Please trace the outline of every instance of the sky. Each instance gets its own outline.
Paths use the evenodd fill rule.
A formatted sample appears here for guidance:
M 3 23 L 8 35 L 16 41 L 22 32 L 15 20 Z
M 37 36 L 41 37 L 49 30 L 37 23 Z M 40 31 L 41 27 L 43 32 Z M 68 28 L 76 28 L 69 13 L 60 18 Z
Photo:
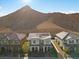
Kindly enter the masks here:
M 44 13 L 58 12 L 67 13 L 73 13 L 77 12 L 75 13 L 79 12 L 79 0 L 0 0 L 0 16 L 3 16 L 13 12 L 21 8 L 26 5 L 29 5 L 31 8 Z

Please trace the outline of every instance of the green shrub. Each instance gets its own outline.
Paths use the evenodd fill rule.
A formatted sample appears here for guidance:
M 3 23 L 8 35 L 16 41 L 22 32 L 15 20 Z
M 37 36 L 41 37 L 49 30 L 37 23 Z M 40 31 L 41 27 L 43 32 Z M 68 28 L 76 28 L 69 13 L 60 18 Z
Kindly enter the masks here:
M 69 49 L 67 48 L 63 49 L 64 52 L 69 53 Z

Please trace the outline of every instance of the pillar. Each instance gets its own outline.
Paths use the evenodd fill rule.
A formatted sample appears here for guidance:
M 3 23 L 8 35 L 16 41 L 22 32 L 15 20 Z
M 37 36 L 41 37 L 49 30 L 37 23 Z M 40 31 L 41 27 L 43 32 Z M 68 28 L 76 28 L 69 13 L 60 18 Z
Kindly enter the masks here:
M 39 45 L 38 47 L 38 53 L 39 51 Z
M 48 46 L 47 49 L 47 51 L 51 48 Z
M 43 47 L 43 52 L 45 52 L 45 47 Z
M 32 52 L 32 47 L 30 47 L 30 51 Z

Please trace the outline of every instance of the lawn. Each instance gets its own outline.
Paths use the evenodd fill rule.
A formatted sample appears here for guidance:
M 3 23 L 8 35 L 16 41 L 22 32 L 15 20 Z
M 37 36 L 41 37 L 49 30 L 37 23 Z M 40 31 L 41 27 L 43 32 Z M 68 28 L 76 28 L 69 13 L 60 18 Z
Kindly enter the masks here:
M 54 49 L 56 48 L 51 47 L 53 48 L 49 49 L 49 53 L 50 53 L 52 57 L 58 57 L 57 54 L 56 50 Z

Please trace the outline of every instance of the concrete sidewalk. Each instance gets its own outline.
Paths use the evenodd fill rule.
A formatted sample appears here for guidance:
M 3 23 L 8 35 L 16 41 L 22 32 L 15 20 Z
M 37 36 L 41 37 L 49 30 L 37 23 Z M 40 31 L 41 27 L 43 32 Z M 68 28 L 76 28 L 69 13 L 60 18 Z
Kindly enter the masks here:
M 28 57 L 24 57 L 24 59 L 28 59 Z

